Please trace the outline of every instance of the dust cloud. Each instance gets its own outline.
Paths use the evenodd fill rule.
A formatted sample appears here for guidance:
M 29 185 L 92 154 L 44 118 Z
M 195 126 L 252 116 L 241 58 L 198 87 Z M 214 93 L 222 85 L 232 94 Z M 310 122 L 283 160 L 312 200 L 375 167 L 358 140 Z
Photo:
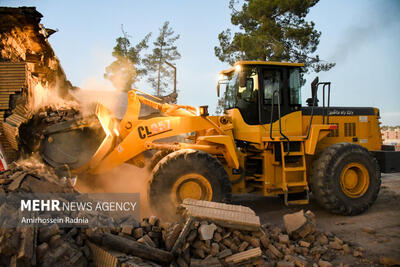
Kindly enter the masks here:
M 362 20 L 363 24 L 355 24 L 349 27 L 343 35 L 341 42 L 337 45 L 330 58 L 335 61 L 340 62 L 346 61 L 355 51 L 380 38 L 384 38 L 383 33 L 392 27 L 399 27 L 399 21 L 398 15 L 400 11 L 400 2 L 396 0 L 387 1 L 379 1 L 373 2 L 369 9 L 374 11 L 363 16 Z
M 152 214 L 147 197 L 147 187 L 150 176 L 150 172 L 147 167 L 139 168 L 133 165 L 127 164 L 123 164 L 104 174 L 96 175 L 79 175 L 75 189 L 82 193 L 140 193 L 140 214 L 142 218 L 150 216 Z
M 47 107 L 55 107 L 56 109 L 63 108 L 70 108 L 79 109 L 79 103 L 73 100 L 60 97 L 58 93 L 58 87 L 54 88 L 50 88 L 46 85 L 42 85 L 40 82 L 35 85 L 32 96 L 29 100 L 29 106 L 32 111 L 37 111 L 42 108 Z

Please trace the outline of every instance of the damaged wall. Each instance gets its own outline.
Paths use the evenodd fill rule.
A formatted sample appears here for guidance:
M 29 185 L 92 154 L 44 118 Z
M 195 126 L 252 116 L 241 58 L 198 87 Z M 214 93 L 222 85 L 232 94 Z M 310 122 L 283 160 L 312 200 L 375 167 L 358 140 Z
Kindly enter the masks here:
M 18 8 L 0 7 L 0 133 L 1 137 L 0 139 L 6 154 L 7 161 L 10 162 L 17 158 L 18 144 L 18 126 L 29 118 L 29 114 L 28 105 L 35 102 L 40 95 L 40 92 L 36 92 L 44 87 L 52 92 L 62 98 L 71 98 L 68 91 L 74 88 L 68 80 L 56 56 L 47 39 L 52 34 L 56 31 L 44 28 L 40 23 L 42 16 L 34 7 L 22 7 Z

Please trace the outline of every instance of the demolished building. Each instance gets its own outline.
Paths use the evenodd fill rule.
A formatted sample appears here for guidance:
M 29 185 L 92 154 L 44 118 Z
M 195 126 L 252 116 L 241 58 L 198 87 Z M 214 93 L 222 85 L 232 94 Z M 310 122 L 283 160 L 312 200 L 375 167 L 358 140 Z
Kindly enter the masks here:
M 18 8 L 0 7 L 0 137 L 2 147 L 5 151 L 7 162 L 11 162 L 17 159 L 19 151 L 18 128 L 21 124 L 28 120 L 30 113 L 29 105 L 36 102 L 40 101 L 41 93 L 35 91 L 46 89 L 62 98 L 66 98 L 70 97 L 68 92 L 73 88 L 72 84 L 68 81 L 59 61 L 48 41 L 48 37 L 56 31 L 45 28 L 40 22 L 42 14 L 37 11 L 35 7 L 22 7 Z

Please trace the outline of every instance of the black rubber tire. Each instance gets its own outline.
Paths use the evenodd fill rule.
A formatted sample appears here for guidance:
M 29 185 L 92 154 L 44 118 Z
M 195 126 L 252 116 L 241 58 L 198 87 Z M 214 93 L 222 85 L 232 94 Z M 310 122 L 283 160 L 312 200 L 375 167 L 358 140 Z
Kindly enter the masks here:
M 171 191 L 176 180 L 183 175 L 191 173 L 198 173 L 207 179 L 211 185 L 212 193 L 212 201 L 221 202 L 230 202 L 232 194 L 232 189 L 229 177 L 224 168 L 218 160 L 210 154 L 200 151 L 189 149 L 184 149 L 170 153 L 157 163 L 151 174 L 151 178 L 148 185 L 148 198 L 151 209 L 159 216 L 165 218 L 171 218 L 170 214 L 175 214 L 176 208 L 171 197 Z
M 376 200 L 379 192 L 381 183 L 379 167 L 375 158 L 363 147 L 355 144 L 347 143 L 338 143 L 326 148 L 317 158 L 314 162 L 311 180 L 311 187 L 313 195 L 320 206 L 329 211 L 336 214 L 347 215 L 355 215 L 360 214 L 367 210 Z M 369 176 L 369 185 L 365 193 L 361 196 L 357 198 L 352 198 L 346 195 L 343 191 L 340 184 L 340 178 L 343 168 L 351 162 L 362 164 L 367 169 Z
M 162 158 L 163 158 L 169 154 L 173 152 L 173 150 L 158 150 L 152 157 L 149 166 L 148 165 L 148 170 L 151 172 Z

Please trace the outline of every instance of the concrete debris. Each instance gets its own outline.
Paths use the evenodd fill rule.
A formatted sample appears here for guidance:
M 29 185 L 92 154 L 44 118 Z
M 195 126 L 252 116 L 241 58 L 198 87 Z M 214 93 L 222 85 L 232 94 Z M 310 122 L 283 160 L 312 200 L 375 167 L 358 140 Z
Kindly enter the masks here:
M 198 230 L 200 237 L 201 240 L 209 240 L 213 238 L 214 234 L 214 232 L 217 228 L 218 227 L 214 224 L 209 224 L 211 225 L 206 224 L 202 224 L 198 229 Z
M 315 216 L 311 211 L 307 211 L 305 214 L 303 210 L 300 211 L 292 214 L 287 214 L 283 216 L 284 223 L 287 233 L 293 237 L 295 239 L 304 238 L 308 235 L 314 233 L 315 231 L 316 224 L 315 223 Z
M 211 202 L 207 201 L 198 201 L 191 199 L 185 199 L 181 205 L 181 214 L 186 217 L 190 217 L 195 218 L 199 220 L 206 219 L 210 220 L 222 226 L 240 230 L 257 231 L 260 226 L 260 220 L 251 209 L 243 206 L 234 205 L 230 205 L 222 203 Z

